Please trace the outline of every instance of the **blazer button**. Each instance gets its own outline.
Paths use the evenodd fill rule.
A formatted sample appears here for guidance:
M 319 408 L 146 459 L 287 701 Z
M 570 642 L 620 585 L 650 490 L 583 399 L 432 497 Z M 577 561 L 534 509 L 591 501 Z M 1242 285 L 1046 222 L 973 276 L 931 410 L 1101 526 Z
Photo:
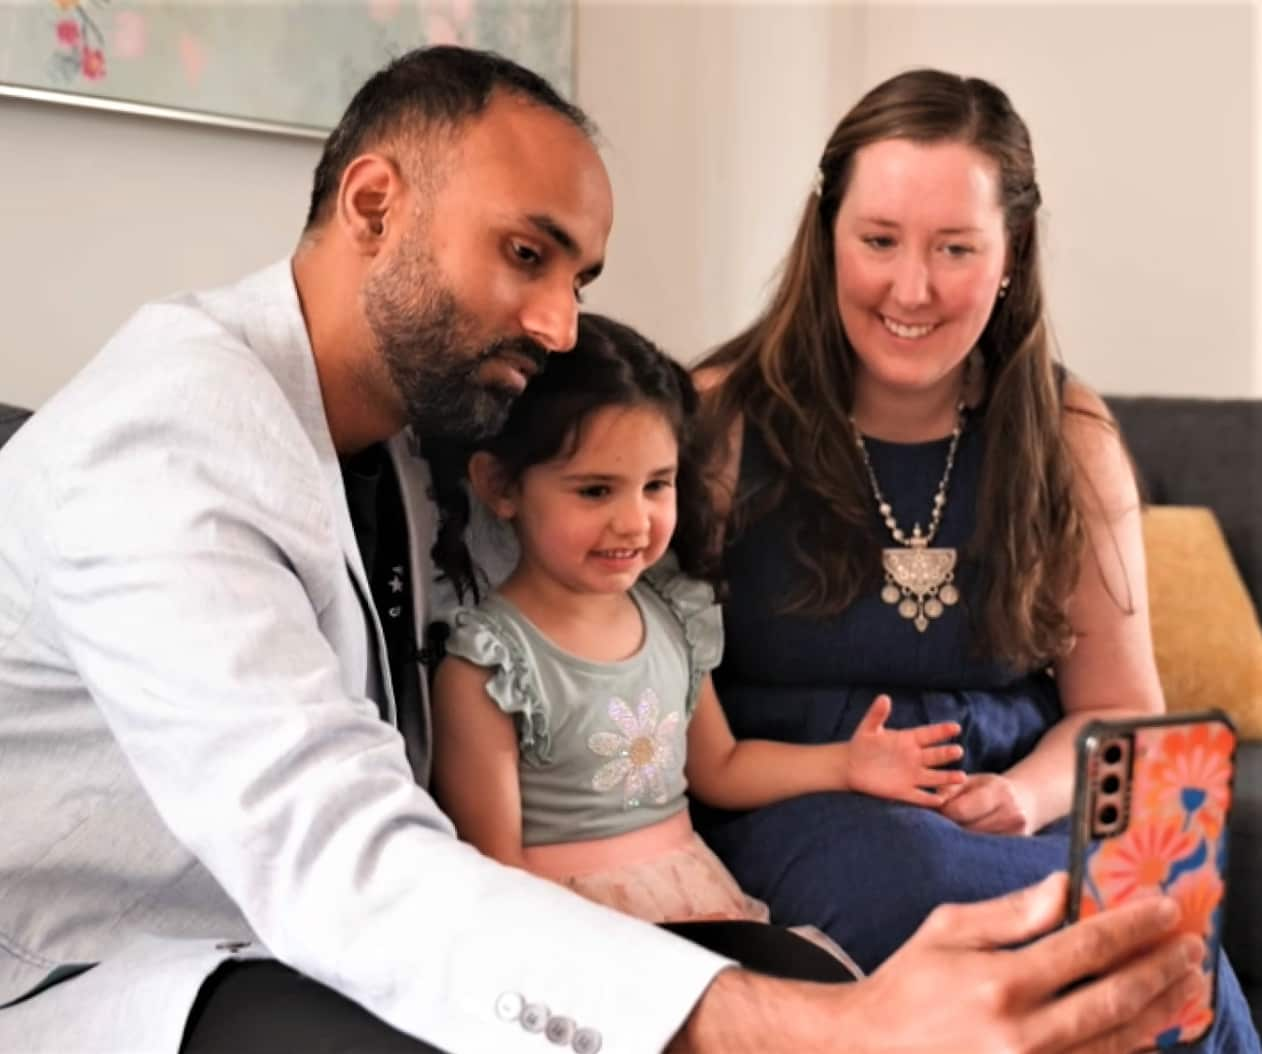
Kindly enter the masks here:
M 524 1030 L 530 1033 L 538 1033 L 544 1031 L 550 1016 L 548 1008 L 542 1004 L 534 1003 L 525 1006 L 520 1015 L 520 1023 Z
M 505 992 L 498 997 L 495 1004 L 495 1010 L 497 1017 L 506 1022 L 516 1021 L 521 1015 L 525 1004 L 522 996 L 512 992 Z
M 545 1036 L 551 1043 L 561 1046 L 570 1045 L 576 1033 L 576 1024 L 573 1019 L 561 1016 L 554 1016 L 548 1020 L 545 1030 Z
M 590 1028 L 581 1028 L 575 1033 L 572 1043 L 572 1048 L 575 1054 L 597 1054 L 603 1044 L 601 1035 L 597 1030 Z

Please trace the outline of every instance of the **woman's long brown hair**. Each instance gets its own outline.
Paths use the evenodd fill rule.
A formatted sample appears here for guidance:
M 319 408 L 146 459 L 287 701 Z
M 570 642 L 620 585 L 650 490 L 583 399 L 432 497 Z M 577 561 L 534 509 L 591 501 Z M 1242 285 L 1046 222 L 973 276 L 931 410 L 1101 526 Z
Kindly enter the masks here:
M 791 550 L 805 573 L 800 588 L 784 599 L 786 610 L 819 615 L 837 613 L 880 580 L 882 543 L 852 425 L 856 359 L 839 317 L 834 259 L 834 224 L 860 148 L 881 139 L 902 138 L 924 143 L 949 141 L 968 144 L 996 162 L 1000 175 L 1000 203 L 1005 216 L 1010 284 L 1006 296 L 998 300 L 978 343 L 984 367 L 985 452 L 978 504 L 978 525 L 966 555 L 979 561 L 981 607 L 973 613 L 979 646 L 990 656 L 1026 668 L 1064 653 L 1074 642 L 1066 607 L 1081 565 L 1085 534 L 1063 429 L 1064 408 L 1046 326 L 1039 262 L 1037 216 L 1040 200 L 1028 130 L 1002 91 L 985 80 L 917 69 L 886 81 L 865 95 L 834 129 L 820 162 L 822 185 L 807 201 L 776 291 L 763 313 L 749 328 L 714 351 L 698 365 L 719 368 L 724 380 L 707 400 L 708 423 L 715 437 L 730 436 L 734 422 L 741 418 L 761 436 L 779 470 L 771 488 L 733 508 L 734 530 L 777 505 L 789 511 Z

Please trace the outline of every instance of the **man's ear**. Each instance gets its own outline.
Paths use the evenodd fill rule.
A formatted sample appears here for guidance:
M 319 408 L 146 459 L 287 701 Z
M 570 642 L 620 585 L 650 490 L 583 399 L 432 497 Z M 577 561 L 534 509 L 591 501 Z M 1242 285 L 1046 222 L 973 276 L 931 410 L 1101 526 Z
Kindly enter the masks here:
M 493 455 L 485 451 L 477 451 L 469 458 L 468 471 L 471 488 L 476 497 L 499 519 L 510 520 L 517 514 L 516 489 L 506 479 L 501 465 Z
M 366 255 L 375 255 L 384 243 L 389 230 L 388 221 L 399 214 L 400 203 L 407 187 L 395 163 L 381 154 L 367 153 L 355 157 L 346 168 L 341 179 L 337 200 L 337 216 L 340 223 L 351 234 L 352 240 Z

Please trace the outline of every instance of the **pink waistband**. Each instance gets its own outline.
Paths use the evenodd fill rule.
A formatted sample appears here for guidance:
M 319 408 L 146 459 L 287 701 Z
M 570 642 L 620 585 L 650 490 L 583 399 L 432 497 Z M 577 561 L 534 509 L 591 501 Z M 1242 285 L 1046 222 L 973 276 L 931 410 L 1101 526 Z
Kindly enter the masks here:
M 523 848 L 523 860 L 528 870 L 543 877 L 556 880 L 629 865 L 687 845 L 694 835 L 686 807 L 666 820 L 619 835 L 604 838 L 562 843 L 538 845 Z

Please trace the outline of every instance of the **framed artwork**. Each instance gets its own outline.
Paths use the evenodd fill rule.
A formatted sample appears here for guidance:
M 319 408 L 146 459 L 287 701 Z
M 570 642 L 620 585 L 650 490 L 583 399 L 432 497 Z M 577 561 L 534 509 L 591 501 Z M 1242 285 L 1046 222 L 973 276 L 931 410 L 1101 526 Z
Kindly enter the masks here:
M 243 128 L 323 138 L 334 125 L 360 83 L 395 56 L 423 44 L 456 43 L 497 51 L 543 75 L 566 97 L 573 95 L 573 0 L 1 0 L 0 5 L 0 94 Z

